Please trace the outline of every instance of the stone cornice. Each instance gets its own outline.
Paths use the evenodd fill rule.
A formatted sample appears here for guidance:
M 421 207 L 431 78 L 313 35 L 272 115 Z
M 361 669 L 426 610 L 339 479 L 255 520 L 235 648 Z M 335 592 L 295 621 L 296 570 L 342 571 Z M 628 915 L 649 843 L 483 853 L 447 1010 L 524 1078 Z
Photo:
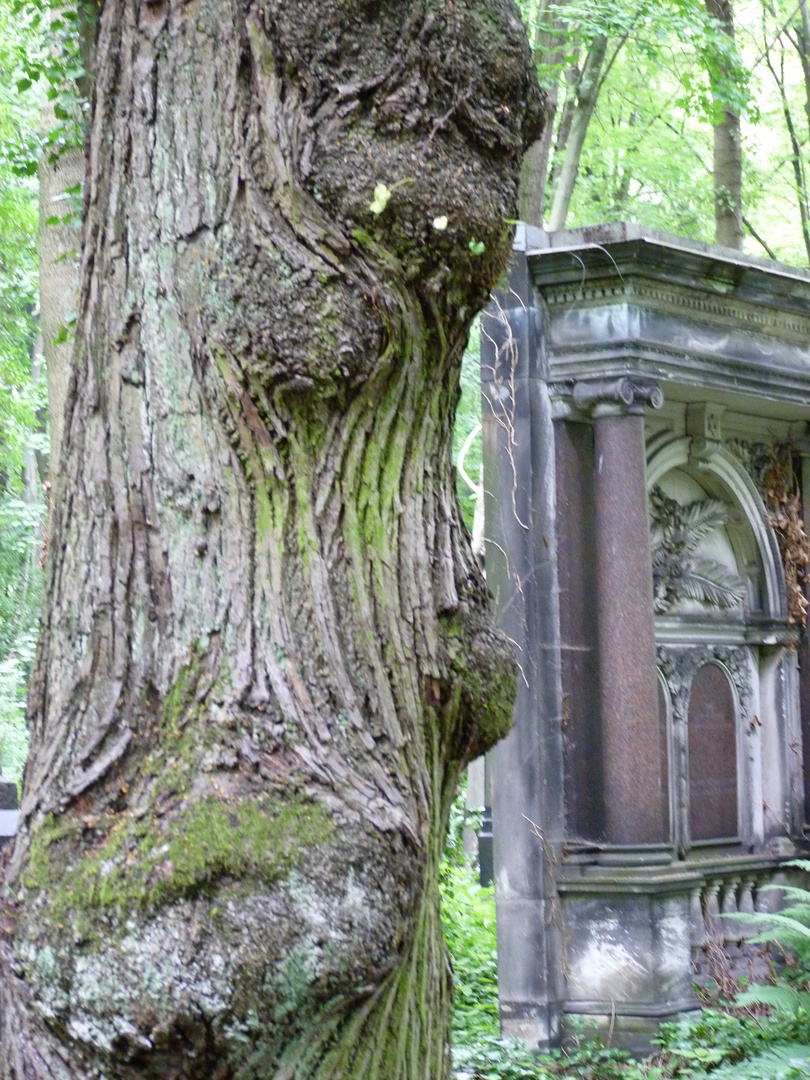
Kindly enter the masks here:
M 805 344 L 810 338 L 810 284 L 808 288 L 808 311 L 806 315 L 793 308 L 786 310 L 776 309 L 732 294 L 710 293 L 677 283 L 645 280 L 635 275 L 631 278 L 552 285 L 538 284 L 544 302 L 552 318 L 566 308 L 624 304 L 643 310 L 648 309 L 667 314 L 683 315 L 710 325 L 743 329 Z
M 531 277 L 543 314 L 543 350 L 551 383 L 562 384 L 592 378 L 649 378 L 777 403 L 791 406 L 790 419 L 799 419 L 810 407 L 810 274 L 798 269 L 631 226 L 617 225 L 550 235 L 527 229 L 523 238 Z
M 516 240 L 516 248 L 527 253 L 535 284 L 542 287 L 556 284 L 576 286 L 610 278 L 622 280 L 633 277 L 681 284 L 710 293 L 729 295 L 774 307 L 807 311 L 810 294 L 810 272 L 793 266 L 628 223 L 616 223 L 554 233 L 524 227 Z

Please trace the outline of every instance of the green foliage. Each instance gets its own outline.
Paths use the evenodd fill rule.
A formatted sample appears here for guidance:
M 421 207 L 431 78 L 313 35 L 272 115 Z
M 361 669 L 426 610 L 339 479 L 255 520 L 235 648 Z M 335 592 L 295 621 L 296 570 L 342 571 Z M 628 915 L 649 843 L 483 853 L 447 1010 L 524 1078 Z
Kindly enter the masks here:
M 37 184 L 19 165 L 19 147 L 32 141 L 40 118 L 36 93 L 19 93 L 20 58 L 38 48 L 28 23 L 7 3 L 0 3 L 0 751 L 3 773 L 19 782 L 24 764 L 27 742 L 24 719 L 26 687 L 33 660 L 41 579 L 39 556 L 44 508 L 35 459 L 47 449 L 44 434 L 37 434 L 44 424 L 44 378 L 35 380 L 32 359 L 36 334 L 37 292 Z
M 596 109 L 588 125 L 566 223 L 570 227 L 624 219 L 709 242 L 714 238 L 713 126 L 721 121 L 723 107 L 732 107 L 743 119 L 743 206 L 752 250 L 765 249 L 789 260 L 803 257 L 799 211 L 783 105 L 776 88 L 782 49 L 792 53 L 782 71 L 800 147 L 807 143 L 802 97 L 803 77 L 794 57 L 802 41 L 796 4 L 787 0 L 767 5 L 761 0 L 734 0 L 736 38 L 732 39 L 706 11 L 704 0 L 611 0 L 599 5 L 583 0 L 521 0 L 520 6 L 537 56 L 539 82 L 555 97 L 553 148 L 545 182 L 547 215 L 565 161 L 571 149 L 571 121 L 583 104 L 579 96 L 586 58 L 597 42 L 607 42 L 604 62 L 599 66 Z
M 37 85 L 45 86 L 47 99 L 52 103 L 56 123 L 43 136 L 35 126 L 22 132 L 14 144 L 10 160 L 15 171 L 21 175 L 35 176 L 40 155 L 43 151 L 54 161 L 68 148 L 83 145 L 90 104 L 89 43 L 91 28 L 96 20 L 97 6 L 94 0 L 12 0 L 9 11 L 22 31 L 12 50 L 16 64 L 16 90 L 25 94 Z
M 495 907 L 493 889 L 481 887 L 471 866 L 445 865 L 441 883 L 442 906 L 446 941 L 453 963 L 455 990 L 454 1035 L 457 1042 L 467 1045 L 482 1039 L 497 1039 L 499 1032 L 497 987 L 497 964 L 495 922 Z
M 543 1080 L 550 1075 L 538 1066 L 538 1058 L 513 1040 L 501 1040 L 493 1036 L 480 1038 L 476 1043 L 457 1045 L 453 1052 L 453 1062 L 457 1077 L 468 1077 L 474 1080 Z

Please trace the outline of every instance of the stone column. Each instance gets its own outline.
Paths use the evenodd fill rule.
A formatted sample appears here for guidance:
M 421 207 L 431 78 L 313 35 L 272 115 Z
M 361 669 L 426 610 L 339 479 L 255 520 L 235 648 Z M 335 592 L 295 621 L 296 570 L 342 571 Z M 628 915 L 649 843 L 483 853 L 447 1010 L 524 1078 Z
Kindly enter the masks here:
M 494 876 L 497 908 L 498 974 L 502 1034 L 522 1039 L 533 1049 L 545 1050 L 559 1042 L 565 989 L 562 930 L 554 869 L 561 855 L 564 834 L 563 787 L 562 704 L 556 556 L 554 436 L 545 352 L 541 340 L 542 324 L 526 255 L 516 250 L 508 286 L 483 316 L 482 369 L 487 584 L 493 593 L 501 627 L 515 643 L 520 666 L 513 731 L 493 749 L 491 759 Z
M 659 717 L 648 505 L 645 477 L 644 406 L 661 407 L 664 398 L 657 385 L 622 379 L 576 383 L 573 396 L 578 407 L 592 410 L 595 422 L 595 481 L 597 573 L 597 610 L 606 830 L 608 843 L 619 845 L 664 844 L 669 840 L 666 740 Z

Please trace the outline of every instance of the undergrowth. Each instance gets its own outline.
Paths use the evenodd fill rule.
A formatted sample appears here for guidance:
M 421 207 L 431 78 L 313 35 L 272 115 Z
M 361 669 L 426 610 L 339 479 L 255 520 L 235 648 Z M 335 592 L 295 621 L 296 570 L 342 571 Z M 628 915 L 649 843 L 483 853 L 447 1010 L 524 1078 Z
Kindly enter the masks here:
M 640 1061 L 600 1042 L 596 1034 L 582 1030 L 561 1050 L 537 1057 L 517 1042 L 500 1039 L 498 1022 L 495 911 L 493 889 L 479 886 L 475 867 L 464 856 L 462 834 L 470 814 L 465 814 L 462 794 L 454 809 L 441 878 L 445 937 L 452 960 L 456 990 L 453 1060 L 456 1080 L 810 1080 L 810 890 L 797 885 L 783 890 L 788 904 L 779 915 L 760 915 L 761 933 L 751 940 L 774 943 L 771 984 L 742 987 L 733 1001 L 717 999 L 711 1007 L 661 1027 L 657 1052 Z M 793 863 L 799 873 L 810 874 L 810 860 Z

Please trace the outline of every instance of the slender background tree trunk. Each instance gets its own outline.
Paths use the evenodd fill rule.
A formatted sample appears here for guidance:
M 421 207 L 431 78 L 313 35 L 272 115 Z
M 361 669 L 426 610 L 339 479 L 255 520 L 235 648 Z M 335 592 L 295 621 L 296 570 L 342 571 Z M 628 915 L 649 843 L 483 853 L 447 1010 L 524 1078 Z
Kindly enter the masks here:
M 548 227 L 551 232 L 564 228 L 578 172 L 581 155 L 587 131 L 597 100 L 600 76 L 607 49 L 607 38 L 601 34 L 589 44 L 576 94 L 576 105 L 572 108 L 570 116 L 570 127 L 566 134 L 562 165 L 556 179 Z
M 38 173 L 40 201 L 39 260 L 40 328 L 47 375 L 50 448 L 49 478 L 52 487 L 58 477 L 65 409 L 72 368 L 73 336 L 69 325 L 78 305 L 78 272 L 81 242 L 81 215 L 71 212 L 78 200 L 69 194 L 82 186 L 85 165 L 83 145 L 68 145 L 56 154 L 56 146 L 45 150 L 40 161 Z M 89 23 L 83 4 L 68 5 L 74 16 L 81 43 L 79 51 L 88 72 L 91 67 L 95 26 Z M 54 100 L 46 97 L 43 103 L 41 132 L 47 137 L 64 123 L 56 117 Z M 84 75 L 72 87 L 79 96 L 87 100 L 91 94 L 90 78 Z M 50 20 L 64 19 L 65 6 L 51 10 Z M 84 118 L 77 103 L 74 124 L 80 129 Z
M 546 119 L 539 138 L 532 143 L 524 156 L 520 178 L 518 211 L 521 220 L 529 224 L 542 227 L 544 223 L 546 181 L 548 176 L 558 98 L 559 75 L 558 68 L 563 62 L 563 24 L 559 14 L 560 4 L 555 5 L 554 13 L 550 12 L 550 0 L 536 0 L 529 12 L 529 25 L 533 26 L 533 53 L 536 63 L 540 64 L 541 83 L 547 82 L 546 103 Z M 544 67 L 549 73 L 548 79 L 543 79 Z
M 741 126 L 739 114 L 729 105 L 724 103 L 722 107 L 722 121 L 714 126 L 714 180 L 715 202 L 716 243 L 739 250 L 743 249 Z M 734 38 L 733 8 L 731 0 L 705 0 L 706 11 L 719 20 L 728 36 Z
M 511 0 L 410 0 L 396 4 L 358 0 L 198 0 L 194 3 L 105 0 L 100 15 L 75 363 L 65 422 L 63 499 L 55 506 L 47 601 L 29 705 L 32 745 L 24 786 L 21 830 L 5 871 L 6 932 L 0 947 L 0 1076 L 5 1080 L 304 1078 L 422 1080 L 447 1076 L 450 984 L 438 918 L 437 869 L 448 811 L 460 768 L 507 731 L 515 666 L 506 642 L 490 627 L 485 587 L 458 512 L 450 461 L 461 355 L 469 326 L 508 258 L 521 149 L 539 131 L 539 95 L 524 32 Z
M 79 222 L 45 224 L 52 218 L 69 216 L 70 204 L 63 197 L 66 190 L 80 184 L 84 175 L 84 154 L 82 148 L 72 146 L 53 165 L 44 154 L 39 169 L 40 212 L 39 257 L 40 323 L 48 384 L 51 484 L 57 473 L 62 440 L 63 418 L 71 369 L 72 339 L 60 340 L 60 331 L 76 308 L 78 300 L 78 271 L 80 240 Z M 43 110 L 42 126 L 46 131 L 56 123 L 52 102 L 46 101 Z

